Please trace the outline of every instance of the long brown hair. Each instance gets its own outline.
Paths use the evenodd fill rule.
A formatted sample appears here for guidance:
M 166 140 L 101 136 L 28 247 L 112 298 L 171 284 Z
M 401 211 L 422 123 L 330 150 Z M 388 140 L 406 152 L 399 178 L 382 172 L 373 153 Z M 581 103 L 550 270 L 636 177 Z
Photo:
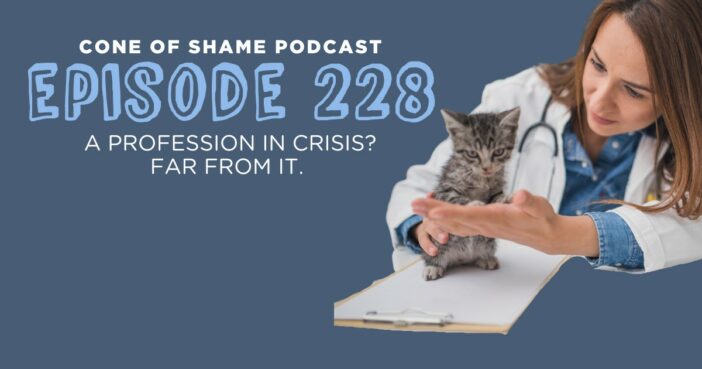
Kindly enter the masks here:
M 671 142 L 661 160 L 656 163 L 656 187 L 660 189 L 663 182 L 669 185 L 669 191 L 657 194 L 664 199 L 655 205 L 645 206 L 617 200 L 609 200 L 605 202 L 630 205 L 644 212 L 660 212 L 674 207 L 680 216 L 695 219 L 702 215 L 702 113 L 702 0 L 604 0 L 595 9 L 587 25 L 577 55 L 564 63 L 539 65 L 539 74 L 550 86 L 554 100 L 561 102 L 575 111 L 574 128 L 581 140 L 587 123 L 584 106 L 582 78 L 587 59 L 598 30 L 603 22 L 614 13 L 621 15 L 637 36 L 643 46 L 654 96 L 654 109 L 661 114 L 654 124 L 657 139 L 656 160 L 661 152 L 664 142 Z

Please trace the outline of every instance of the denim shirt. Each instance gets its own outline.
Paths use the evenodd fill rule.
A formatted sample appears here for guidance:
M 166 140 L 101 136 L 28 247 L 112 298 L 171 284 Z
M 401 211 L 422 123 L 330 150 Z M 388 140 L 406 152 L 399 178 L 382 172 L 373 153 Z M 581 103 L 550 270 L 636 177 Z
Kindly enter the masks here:
M 598 234 L 599 254 L 597 258 L 586 257 L 591 266 L 596 267 L 604 265 L 634 269 L 643 268 L 643 253 L 631 230 L 622 218 L 615 213 L 605 211 L 619 206 L 615 204 L 595 204 L 591 202 L 603 199 L 623 199 L 630 172 L 642 132 L 633 132 L 609 137 L 595 162 L 592 162 L 573 130 L 571 121 L 566 126 L 563 133 L 564 155 L 566 174 L 566 183 L 564 193 L 559 211 L 560 215 L 587 215 L 594 221 Z M 406 220 L 395 230 L 401 243 L 418 253 L 423 252 L 417 241 L 409 233 L 412 228 L 423 220 L 420 215 L 413 215 Z
M 615 213 L 605 211 L 620 206 L 615 204 L 597 204 L 591 203 L 601 199 L 623 199 L 638 145 L 643 132 L 632 132 L 608 137 L 594 164 L 590 159 L 573 129 L 571 120 L 566 126 L 563 133 L 564 157 L 566 172 L 566 184 L 559 214 L 564 215 L 587 215 L 595 222 L 599 243 L 599 257 L 586 259 L 594 267 L 605 265 L 634 269 L 643 268 L 643 253 L 631 230 L 621 217 Z

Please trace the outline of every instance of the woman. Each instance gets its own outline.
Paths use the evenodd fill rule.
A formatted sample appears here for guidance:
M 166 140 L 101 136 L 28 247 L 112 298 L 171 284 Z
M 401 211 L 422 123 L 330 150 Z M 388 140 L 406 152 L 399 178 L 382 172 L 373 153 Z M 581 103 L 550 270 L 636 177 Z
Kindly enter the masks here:
M 702 0 L 605 0 L 595 9 L 582 39 L 579 53 L 568 62 L 531 68 L 512 77 L 491 83 L 485 88 L 482 101 L 475 111 L 503 111 L 518 105 L 521 109 L 518 137 L 522 140 L 527 129 L 544 114 L 545 120 L 557 133 L 557 156 L 551 170 L 548 164 L 554 154 L 537 148 L 549 132 L 534 135 L 536 150 L 524 152 L 518 161 L 514 155 L 507 175 L 521 178 L 512 189 L 511 203 L 471 207 L 451 204 L 432 199 L 431 193 L 442 167 L 452 152 L 450 139 L 440 143 L 426 164 L 410 167 L 406 178 L 394 187 L 386 217 L 395 249 L 393 259 L 395 270 L 404 266 L 420 252 L 435 254 L 437 250 L 431 239 L 445 244 L 449 233 L 461 236 L 480 235 L 510 240 L 550 254 L 585 256 L 594 267 L 636 273 L 653 271 L 702 258 L 702 173 Z

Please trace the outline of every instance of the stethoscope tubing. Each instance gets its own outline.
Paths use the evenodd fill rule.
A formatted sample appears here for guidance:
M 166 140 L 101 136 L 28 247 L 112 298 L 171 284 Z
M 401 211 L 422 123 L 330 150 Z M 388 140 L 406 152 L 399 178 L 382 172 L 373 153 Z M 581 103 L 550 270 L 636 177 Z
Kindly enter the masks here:
M 549 130 L 553 138 L 554 146 L 553 144 L 554 150 L 552 158 L 551 173 L 546 197 L 550 198 L 553 179 L 555 172 L 554 160 L 558 157 L 559 152 L 558 143 L 558 136 L 556 130 L 551 126 L 545 122 L 546 115 L 549 107 L 552 101 L 552 96 L 549 97 L 543 109 L 540 121 L 533 124 L 526 130 L 522 137 L 518 146 L 518 155 L 513 177 L 512 186 L 512 191 L 514 191 L 519 172 L 521 162 L 521 158 L 524 147 L 530 134 L 539 128 L 543 127 Z

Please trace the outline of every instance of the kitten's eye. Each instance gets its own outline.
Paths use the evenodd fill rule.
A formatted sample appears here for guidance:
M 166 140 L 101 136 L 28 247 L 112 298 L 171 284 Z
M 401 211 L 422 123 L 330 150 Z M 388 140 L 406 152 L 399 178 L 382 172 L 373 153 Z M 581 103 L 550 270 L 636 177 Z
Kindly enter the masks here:
M 477 158 L 478 156 L 477 152 L 473 150 L 469 149 L 468 150 L 462 149 L 464 150 L 457 150 L 458 153 L 465 155 L 471 158 Z
M 505 152 L 505 149 L 501 148 L 496 150 L 495 150 L 493 154 L 494 157 L 498 157 L 502 156 Z
M 456 152 L 467 156 L 471 158 L 478 158 L 478 154 L 475 150 L 469 149 L 460 149 L 462 150 L 457 150 Z

